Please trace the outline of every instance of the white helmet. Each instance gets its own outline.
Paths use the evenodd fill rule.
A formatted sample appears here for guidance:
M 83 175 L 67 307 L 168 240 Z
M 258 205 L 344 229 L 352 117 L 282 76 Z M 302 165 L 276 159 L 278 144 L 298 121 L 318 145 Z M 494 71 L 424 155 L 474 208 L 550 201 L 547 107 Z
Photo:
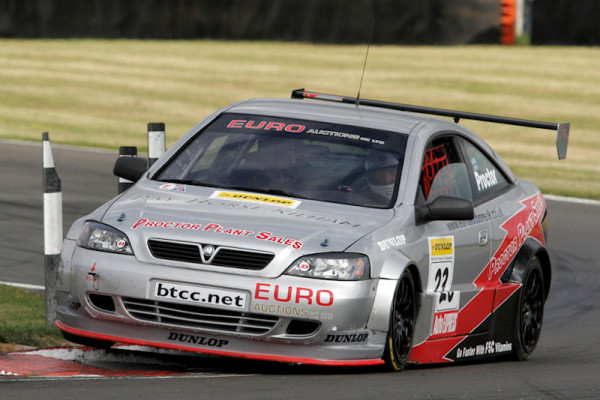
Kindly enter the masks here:
M 391 200 L 393 194 L 399 160 L 397 156 L 388 152 L 376 150 L 371 150 L 365 163 L 365 167 L 367 172 L 367 180 L 370 190 Z

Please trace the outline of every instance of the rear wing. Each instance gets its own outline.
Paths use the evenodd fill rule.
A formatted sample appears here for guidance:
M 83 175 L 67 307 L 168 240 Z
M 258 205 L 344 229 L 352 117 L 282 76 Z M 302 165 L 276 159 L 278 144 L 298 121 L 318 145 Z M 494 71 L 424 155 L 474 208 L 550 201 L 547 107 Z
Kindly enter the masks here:
M 364 99 L 312 92 L 307 91 L 303 89 L 292 90 L 291 97 L 295 99 L 311 99 L 361 105 L 425 114 L 452 117 L 457 124 L 461 119 L 475 120 L 496 123 L 529 127 L 556 131 L 556 142 L 558 157 L 561 160 L 566 158 L 570 128 L 570 122 L 560 123 L 553 123 L 521 119 L 474 113 L 434 108 L 373 100 Z

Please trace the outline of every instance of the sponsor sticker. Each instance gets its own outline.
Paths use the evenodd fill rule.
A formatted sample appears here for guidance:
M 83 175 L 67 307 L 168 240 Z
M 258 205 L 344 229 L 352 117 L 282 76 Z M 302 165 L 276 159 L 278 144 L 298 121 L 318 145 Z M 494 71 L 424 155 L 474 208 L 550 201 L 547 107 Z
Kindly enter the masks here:
M 454 247 L 453 244 L 453 236 L 447 237 L 429 238 L 430 252 L 430 258 L 437 258 L 443 256 L 453 256 Z
M 82 304 L 78 301 L 73 301 L 71 299 L 68 303 L 68 305 L 71 310 L 78 311 L 82 306 Z
M 245 193 L 221 191 L 216 191 L 209 197 L 213 199 L 223 199 L 227 200 L 245 202 L 265 204 L 275 206 L 291 208 L 297 208 L 301 203 L 301 201 L 287 199 L 279 197 Z
M 298 317 L 319 320 L 333 320 L 334 314 L 329 312 L 312 311 L 305 307 L 292 306 L 259 302 L 258 302 L 253 305 L 252 310 L 254 312 L 263 313 L 288 317 Z
M 333 313 L 323 310 L 330 310 L 327 308 L 322 308 L 318 311 L 313 311 L 307 307 L 329 307 L 333 305 L 334 301 L 334 295 L 332 291 L 324 289 L 315 290 L 310 288 L 264 283 L 258 282 L 256 286 L 252 311 L 277 315 L 284 316 L 298 317 L 323 320 L 333 320 Z
M 430 251 L 429 258 L 429 274 L 428 278 L 427 291 L 436 293 L 435 310 L 436 312 L 440 311 L 455 310 L 459 308 L 459 293 L 450 290 L 453 282 L 454 262 L 454 236 L 447 237 L 432 237 L 428 238 Z
M 450 336 L 454 336 L 456 329 L 458 317 L 458 311 L 451 311 L 449 312 L 437 313 L 434 315 L 434 319 L 431 336 L 430 338 L 437 338 Z
M 387 238 L 377 242 L 377 244 L 380 248 L 381 251 L 385 251 L 393 248 L 402 246 L 406 244 L 406 239 L 405 235 L 400 234 L 402 235 L 397 235 L 393 237 Z
M 479 345 L 459 348 L 458 347 L 456 355 L 457 359 L 488 355 L 511 352 L 513 348 L 512 342 L 505 342 L 503 343 L 492 340 Z
M 353 332 L 355 331 L 330 331 L 326 336 L 324 341 L 328 343 L 359 343 L 366 342 L 369 336 L 369 332 L 367 331 Z
M 224 339 L 220 339 L 197 335 L 190 334 L 186 334 L 175 332 L 169 332 L 169 337 L 168 335 L 167 340 L 171 341 L 175 341 L 184 343 L 195 344 L 203 346 L 212 347 L 223 347 L 228 345 L 229 341 Z
M 291 286 L 282 286 L 278 284 L 273 285 L 268 283 L 259 283 L 256 284 L 254 299 L 259 300 L 265 300 L 286 303 L 292 303 L 302 305 L 316 305 L 324 307 L 332 306 L 334 302 L 334 295 L 332 291 L 324 289 L 315 290 L 310 288 Z
M 166 221 L 155 221 L 149 220 L 145 218 L 141 218 L 133 225 L 131 229 L 146 228 L 151 228 L 174 229 L 194 230 L 198 230 L 201 228 L 201 224 L 196 224 L 180 222 Z
M 349 221 L 344 217 L 330 217 L 316 214 L 300 212 L 292 209 L 296 207 L 285 206 L 273 208 L 271 204 L 264 206 L 262 205 L 268 203 L 259 203 L 251 202 L 247 203 L 231 201 L 225 200 L 227 201 L 216 201 L 209 199 L 200 199 L 194 198 L 183 200 L 176 198 L 155 196 L 153 195 L 137 195 L 127 198 L 129 200 L 145 200 L 151 202 L 168 202 L 178 204 L 196 206 L 224 207 L 243 210 L 259 210 L 279 215 L 320 222 L 329 223 L 336 225 L 352 228 L 357 228 L 363 226 L 355 221 Z M 211 196 L 215 196 L 214 192 Z M 300 204 L 299 200 L 297 203 Z
M 304 134 L 324 136 L 347 140 L 367 142 L 384 145 L 385 141 L 380 139 L 363 136 L 355 132 L 347 132 L 341 131 L 342 127 L 338 130 L 312 128 L 302 124 L 295 123 L 295 121 L 289 122 L 283 122 L 285 118 L 278 121 L 246 119 L 242 115 L 240 119 L 232 119 L 226 124 L 226 129 L 260 130 L 272 132 L 284 132 L 296 134 Z
M 496 175 L 497 171 L 486 168 L 485 172 L 480 174 L 475 170 L 474 174 L 477 183 L 478 191 L 482 191 L 493 187 L 498 184 L 498 180 Z
M 230 235 L 246 237 L 253 237 L 258 240 L 267 241 L 289 246 L 295 249 L 300 249 L 303 245 L 303 243 L 294 239 L 285 237 L 277 236 L 269 232 L 261 232 L 254 234 L 255 232 L 232 227 L 225 227 L 215 223 L 210 223 L 203 228 L 203 231 L 212 232 Z
M 152 284 L 152 297 L 163 300 L 175 300 L 202 306 L 211 306 L 221 308 L 240 310 L 247 310 L 248 297 L 246 292 L 235 291 L 210 287 L 180 284 L 160 281 L 154 281 Z
M 159 185 L 159 189 L 164 190 L 178 192 L 185 192 L 186 190 L 186 185 L 184 184 L 179 184 L 167 183 L 160 186 Z
M 521 202 L 526 207 L 507 220 L 501 227 L 507 234 L 500 246 L 488 264 L 488 280 L 494 280 L 499 278 L 506 269 L 528 237 L 536 230 L 540 230 L 540 226 L 546 205 L 542 195 L 539 192 L 537 195 Z

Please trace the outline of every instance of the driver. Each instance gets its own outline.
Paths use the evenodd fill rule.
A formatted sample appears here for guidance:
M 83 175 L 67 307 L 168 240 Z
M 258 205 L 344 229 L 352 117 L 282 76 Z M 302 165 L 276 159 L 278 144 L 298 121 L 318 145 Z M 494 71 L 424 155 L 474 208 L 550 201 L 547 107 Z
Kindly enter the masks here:
M 367 182 L 369 187 L 372 192 L 382 196 L 389 200 L 392 198 L 396 176 L 398 169 L 398 165 L 399 161 L 397 156 L 391 153 L 378 150 L 371 150 L 368 155 L 365 164 L 365 168 L 367 172 Z

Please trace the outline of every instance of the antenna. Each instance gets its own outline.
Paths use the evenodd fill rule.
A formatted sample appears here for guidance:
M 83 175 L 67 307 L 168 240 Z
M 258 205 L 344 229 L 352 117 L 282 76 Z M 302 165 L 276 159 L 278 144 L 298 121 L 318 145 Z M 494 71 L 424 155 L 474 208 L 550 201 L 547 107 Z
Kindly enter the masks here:
M 360 94 L 364 77 L 370 46 L 372 40 L 373 26 L 374 28 L 375 19 L 373 19 L 372 22 L 370 29 L 368 42 L 365 57 L 361 78 L 357 95 L 356 102 L 357 106 L 359 104 Z

